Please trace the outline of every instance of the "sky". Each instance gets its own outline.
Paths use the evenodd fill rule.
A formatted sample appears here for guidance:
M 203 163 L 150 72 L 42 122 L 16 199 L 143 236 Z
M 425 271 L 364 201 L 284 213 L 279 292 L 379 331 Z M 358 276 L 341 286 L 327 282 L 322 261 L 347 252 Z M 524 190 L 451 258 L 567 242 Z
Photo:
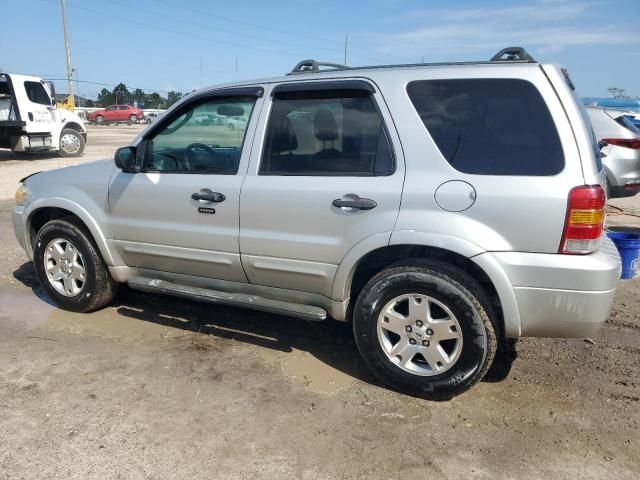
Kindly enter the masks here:
M 131 89 L 141 88 L 148 92 L 157 91 L 165 97 L 168 90 L 187 92 L 208 85 L 232 81 L 281 75 L 291 70 L 298 61 L 308 58 L 343 63 L 346 37 L 348 64 L 354 66 L 397 63 L 486 60 L 505 46 L 523 46 L 541 63 L 560 63 L 567 67 L 581 96 L 608 96 L 607 87 L 622 87 L 633 96 L 640 96 L 640 0 L 516 0 L 512 1 L 382 0 L 270 0 L 67 0 L 68 21 L 72 64 L 77 71 L 78 89 L 82 96 L 94 98 L 103 85 L 110 89 L 121 81 Z M 38 75 L 48 79 L 65 79 L 66 69 L 60 0 L 0 0 L 3 20 L 0 27 L 0 71 Z M 56 81 L 57 92 L 67 92 L 66 81 Z

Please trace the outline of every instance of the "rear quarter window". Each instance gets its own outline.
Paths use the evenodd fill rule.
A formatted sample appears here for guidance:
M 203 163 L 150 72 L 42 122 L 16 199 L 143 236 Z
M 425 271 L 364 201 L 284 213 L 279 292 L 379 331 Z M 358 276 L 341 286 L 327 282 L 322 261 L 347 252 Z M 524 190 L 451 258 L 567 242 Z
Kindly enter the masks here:
M 451 80 L 423 80 L 410 82 L 407 87 L 407 93 L 417 112 L 443 156 L 453 168 L 464 173 L 486 175 L 550 176 L 558 173 L 564 169 L 564 157 L 559 136 L 550 113 L 541 95 L 534 85 L 527 81 L 516 79 L 455 79 Z

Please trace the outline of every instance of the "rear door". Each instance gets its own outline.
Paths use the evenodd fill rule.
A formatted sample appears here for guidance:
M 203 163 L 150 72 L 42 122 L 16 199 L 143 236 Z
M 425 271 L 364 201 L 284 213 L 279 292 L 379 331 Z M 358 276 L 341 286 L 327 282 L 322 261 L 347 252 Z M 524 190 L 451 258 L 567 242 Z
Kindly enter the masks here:
M 334 277 L 338 266 L 349 250 L 366 239 L 379 235 L 387 243 L 398 214 L 404 174 L 404 166 L 398 142 L 391 134 L 390 119 L 380 95 L 372 84 L 361 80 L 345 81 L 283 84 L 274 88 L 270 97 L 270 110 L 263 118 L 259 127 L 263 141 L 254 145 L 250 169 L 242 189 L 241 204 L 240 240 L 242 263 L 251 283 L 315 293 L 330 297 Z
M 128 120 L 129 116 L 129 107 L 126 105 L 119 105 L 116 114 L 116 120 L 119 121 L 123 121 Z

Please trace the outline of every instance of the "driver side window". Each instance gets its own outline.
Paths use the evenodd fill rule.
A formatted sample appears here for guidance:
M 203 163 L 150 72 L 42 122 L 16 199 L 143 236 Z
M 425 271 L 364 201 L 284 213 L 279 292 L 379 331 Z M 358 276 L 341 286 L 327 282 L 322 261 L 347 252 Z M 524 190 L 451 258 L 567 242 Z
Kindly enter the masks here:
M 149 172 L 237 174 L 246 129 L 255 103 L 255 97 L 237 97 L 235 98 L 222 98 L 207 100 L 192 106 L 181 112 L 169 123 L 156 132 L 146 141 L 144 170 Z

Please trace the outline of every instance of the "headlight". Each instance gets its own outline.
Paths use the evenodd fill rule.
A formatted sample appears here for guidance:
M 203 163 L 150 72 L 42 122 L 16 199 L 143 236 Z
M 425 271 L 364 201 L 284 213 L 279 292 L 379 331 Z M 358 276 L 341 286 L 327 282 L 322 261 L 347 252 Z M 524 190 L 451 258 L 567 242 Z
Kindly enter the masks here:
M 24 206 L 28 203 L 31 192 L 28 187 L 24 184 L 20 184 L 15 194 L 15 199 L 16 205 Z

